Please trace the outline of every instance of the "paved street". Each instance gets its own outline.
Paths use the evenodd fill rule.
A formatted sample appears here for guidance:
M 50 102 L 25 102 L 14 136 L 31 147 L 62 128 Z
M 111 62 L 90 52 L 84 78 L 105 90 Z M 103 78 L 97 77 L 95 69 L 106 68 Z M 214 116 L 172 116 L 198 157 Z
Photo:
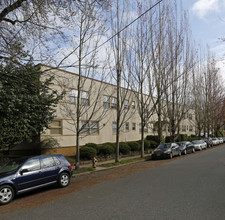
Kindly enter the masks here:
M 160 220 L 170 219 L 213 220 L 217 220 L 225 219 L 225 145 L 172 160 L 164 160 L 162 164 L 154 167 L 143 169 L 130 175 L 117 176 L 116 172 L 110 171 L 113 178 L 98 183 L 94 185 L 87 185 L 80 190 L 69 193 L 56 200 L 52 200 L 36 207 L 24 207 L 20 210 L 18 203 L 28 202 L 26 196 L 17 199 L 10 205 L 13 211 L 4 214 L 4 206 L 0 207 L 0 219 L 24 219 L 49 219 L 74 219 L 78 220 L 111 219 L 153 219 Z M 50 189 L 41 193 L 47 198 L 53 193 L 58 193 L 61 189 Z M 109 171 L 101 171 L 99 175 L 99 179 L 104 178 Z M 139 166 L 147 166 L 155 161 L 141 162 Z M 71 181 L 71 187 L 75 186 L 78 181 L 76 178 Z M 28 196 L 30 201 L 36 198 L 35 194 Z M 13 209 L 17 205 L 17 210 Z M 88 176 L 86 181 L 89 181 Z

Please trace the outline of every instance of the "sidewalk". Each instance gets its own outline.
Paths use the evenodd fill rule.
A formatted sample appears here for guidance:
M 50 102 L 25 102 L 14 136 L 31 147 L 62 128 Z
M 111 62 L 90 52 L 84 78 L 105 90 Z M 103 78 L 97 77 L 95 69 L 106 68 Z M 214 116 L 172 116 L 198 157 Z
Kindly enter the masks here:
M 110 159 L 105 161 L 98 161 L 97 164 L 97 168 L 101 166 L 103 164 L 113 163 L 115 162 L 115 158 Z M 142 156 L 138 155 L 136 155 L 134 156 L 124 157 L 119 159 L 119 161 L 127 160 L 130 159 L 139 158 Z M 90 161 L 88 161 L 88 162 L 84 164 L 80 164 L 80 168 L 85 168 L 90 167 L 92 166 L 92 162 Z

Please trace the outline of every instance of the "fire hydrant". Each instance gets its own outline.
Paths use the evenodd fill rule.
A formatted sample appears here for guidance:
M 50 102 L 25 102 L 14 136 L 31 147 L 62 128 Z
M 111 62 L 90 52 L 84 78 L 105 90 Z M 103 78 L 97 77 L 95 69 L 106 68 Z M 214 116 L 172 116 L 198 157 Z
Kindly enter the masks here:
M 92 167 L 95 168 L 96 168 L 96 165 L 98 160 L 97 160 L 95 156 L 92 160 Z

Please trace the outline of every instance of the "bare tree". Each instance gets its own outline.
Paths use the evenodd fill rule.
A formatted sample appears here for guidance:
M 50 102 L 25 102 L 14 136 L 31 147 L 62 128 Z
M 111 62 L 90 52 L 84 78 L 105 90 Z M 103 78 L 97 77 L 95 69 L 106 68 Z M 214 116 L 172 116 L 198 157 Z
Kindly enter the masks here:
M 99 56 L 98 46 L 105 31 L 101 14 L 101 9 L 98 8 L 97 2 L 93 1 L 86 1 L 77 3 L 75 12 L 71 11 L 71 17 L 70 19 L 71 25 L 70 29 L 74 31 L 74 37 L 71 36 L 71 47 L 70 51 L 61 61 L 58 65 L 74 69 L 78 73 L 69 77 L 67 73 L 62 77 L 57 79 L 58 83 L 61 85 L 62 89 L 66 91 L 66 95 L 63 103 L 61 103 L 61 113 L 64 118 L 68 118 L 67 122 L 71 126 L 67 127 L 76 134 L 76 161 L 75 168 L 79 169 L 80 145 L 80 138 L 85 138 L 85 136 L 90 135 L 90 131 L 98 132 L 100 128 L 100 122 L 104 117 L 107 111 L 103 106 L 103 99 L 102 101 L 103 94 L 106 89 L 107 84 L 102 82 L 105 81 L 106 66 L 104 64 L 104 59 Z
M 123 1 L 122 3 L 118 0 L 112 2 L 110 14 L 111 21 L 110 22 L 112 33 L 112 35 L 116 35 L 112 40 L 112 44 L 113 58 L 113 62 L 111 65 L 111 72 L 116 85 L 116 152 L 115 161 L 119 163 L 119 148 L 120 134 L 125 124 L 131 117 L 135 109 L 129 107 L 129 101 L 132 100 L 132 92 L 128 89 L 130 89 L 129 74 L 125 61 L 127 50 L 127 40 L 128 42 L 127 28 L 122 32 L 119 31 L 128 24 L 129 20 L 129 14 L 125 12 L 125 7 L 128 12 L 129 5 L 129 1 Z
M 148 126 L 151 118 L 155 112 L 156 103 L 153 104 L 151 100 L 154 95 L 154 88 L 152 68 L 151 48 L 151 44 L 148 43 L 151 41 L 151 36 L 149 31 L 150 23 L 150 18 L 154 12 L 153 10 L 152 12 L 140 17 L 140 18 L 135 24 L 131 34 L 130 33 L 131 38 L 129 41 L 129 47 L 127 57 L 127 64 L 129 71 L 131 74 L 131 83 L 134 94 L 137 101 L 138 113 L 140 117 L 141 145 L 141 157 L 144 158 L 144 143 L 145 133 L 148 129 Z M 142 15 L 146 8 L 150 8 L 151 4 L 146 1 L 141 2 L 137 0 L 136 3 L 137 16 Z
M 185 12 L 181 9 L 180 11 L 182 12 L 180 17 L 178 17 L 177 13 L 177 7 L 175 3 L 174 6 L 169 8 L 171 9 L 169 11 L 170 17 L 167 28 L 169 49 L 168 54 L 170 61 L 169 65 L 167 69 L 167 73 L 165 83 L 165 93 L 166 101 L 165 116 L 168 120 L 169 128 L 172 139 L 174 141 L 178 138 L 180 130 L 180 124 L 184 118 L 188 111 L 188 105 L 190 101 L 189 94 L 190 92 L 189 83 L 191 72 L 190 72 L 194 65 L 193 60 L 193 53 L 192 51 L 189 33 L 188 22 Z
M 167 1 L 161 3 L 156 11 L 150 18 L 150 24 L 149 28 L 150 34 L 151 56 L 152 62 L 152 78 L 153 84 L 152 91 L 154 96 L 151 96 L 151 101 L 156 107 L 156 112 L 157 118 L 153 126 L 157 130 L 158 136 L 158 142 L 161 143 L 163 139 L 162 132 L 165 124 L 165 120 L 163 114 L 163 109 L 165 106 L 165 101 L 164 88 L 166 76 L 166 72 L 169 64 L 168 53 L 167 31 L 166 32 L 167 18 L 169 17 L 168 10 L 169 5 Z

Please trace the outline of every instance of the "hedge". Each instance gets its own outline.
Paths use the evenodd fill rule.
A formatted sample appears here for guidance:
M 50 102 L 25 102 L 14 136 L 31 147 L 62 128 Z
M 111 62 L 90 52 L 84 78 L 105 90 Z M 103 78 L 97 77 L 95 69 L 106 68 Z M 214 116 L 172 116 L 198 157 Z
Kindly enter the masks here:
M 84 146 L 80 148 L 80 158 L 88 160 L 90 160 L 94 157 L 96 156 L 97 152 L 94 148 L 86 146 Z
M 119 152 L 124 155 L 126 155 L 130 154 L 131 149 L 129 145 L 127 144 L 129 143 L 122 142 L 120 143 L 119 144 Z
M 129 146 L 131 151 L 135 152 L 139 152 L 141 150 L 141 146 L 140 142 L 134 141 L 130 142 L 127 142 L 127 143 Z
M 105 143 L 99 146 L 98 147 L 98 154 L 103 157 L 108 156 L 110 156 L 114 154 L 115 150 L 113 146 L 108 143 Z
M 150 147 L 151 149 L 155 149 L 158 145 L 158 143 L 154 141 L 149 141 L 150 143 Z
M 99 153 L 98 150 L 98 145 L 94 143 L 89 143 L 85 144 L 85 146 L 94 148 L 97 152 L 97 155 Z

